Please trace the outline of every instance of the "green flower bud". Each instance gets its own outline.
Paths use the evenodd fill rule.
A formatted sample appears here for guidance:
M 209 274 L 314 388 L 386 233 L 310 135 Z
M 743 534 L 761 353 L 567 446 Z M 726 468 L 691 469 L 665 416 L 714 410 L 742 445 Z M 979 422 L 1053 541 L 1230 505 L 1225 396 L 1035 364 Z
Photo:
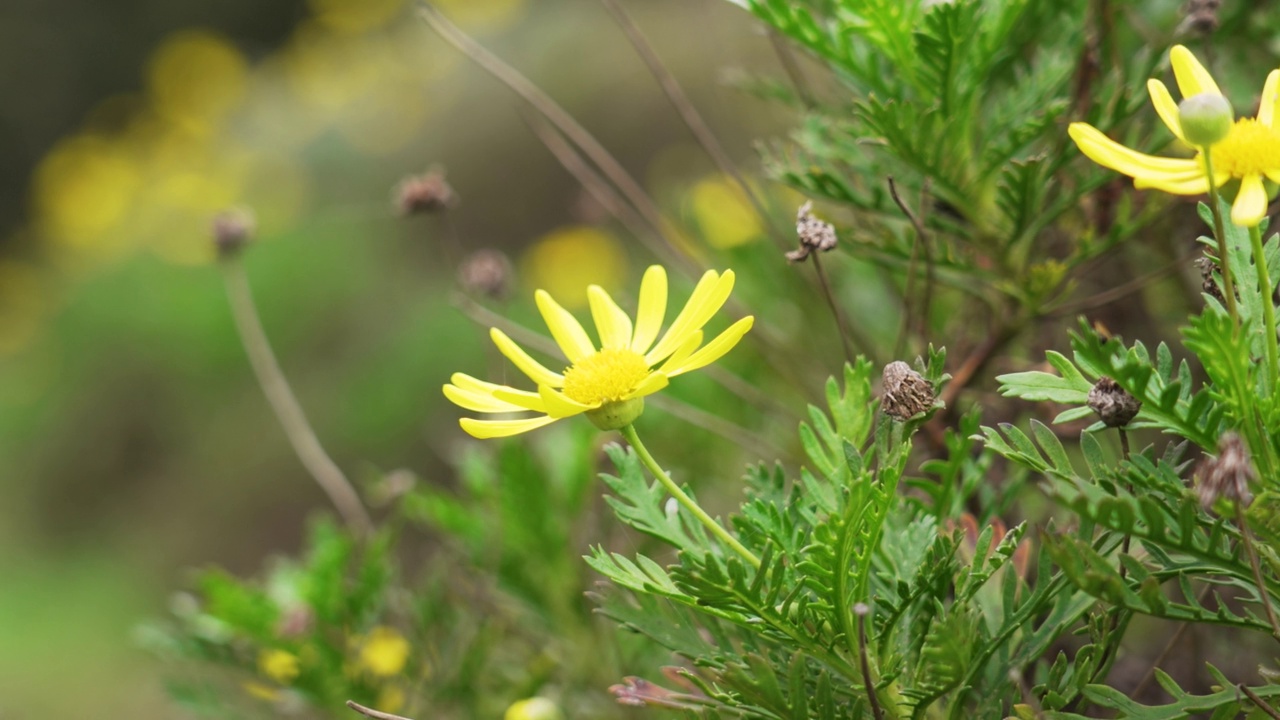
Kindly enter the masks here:
M 1234 123 L 1233 110 L 1229 102 L 1224 96 L 1214 93 L 1201 93 L 1185 99 L 1178 105 L 1181 128 L 1186 141 L 1193 146 L 1200 147 L 1210 146 L 1224 139 L 1229 133 Z
M 643 413 L 644 407 L 644 397 L 636 397 L 625 400 L 605 403 L 601 407 L 585 412 L 586 417 L 600 430 L 608 431 L 621 429 L 629 425 Z
M 516 702 L 509 707 L 504 716 L 504 720 L 563 720 L 563 716 L 558 706 L 549 699 L 541 697 L 535 697 Z

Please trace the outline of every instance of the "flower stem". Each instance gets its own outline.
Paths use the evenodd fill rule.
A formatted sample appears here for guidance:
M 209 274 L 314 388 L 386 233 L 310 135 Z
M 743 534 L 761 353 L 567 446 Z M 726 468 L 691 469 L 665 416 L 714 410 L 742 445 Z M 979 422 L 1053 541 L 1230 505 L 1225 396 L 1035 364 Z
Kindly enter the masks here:
M 711 517 L 688 495 L 682 490 L 658 464 L 640 440 L 633 425 L 627 425 L 620 430 L 621 434 L 634 449 L 642 462 L 670 494 L 702 523 L 708 530 L 731 548 L 755 568 L 760 568 L 760 559 L 746 548 Z
M 358 536 L 368 535 L 372 528 L 371 519 L 354 488 L 320 443 L 290 387 L 276 359 L 257 313 L 248 279 L 238 257 L 225 258 L 222 265 L 226 289 L 234 320 L 242 342 L 261 388 L 299 459 L 334 505 L 350 530 Z
M 1239 328 L 1240 323 L 1236 307 L 1236 299 L 1230 265 L 1225 226 L 1220 208 L 1219 190 L 1215 181 L 1209 146 L 1201 147 L 1201 156 L 1204 160 L 1212 215 L 1214 220 L 1214 231 L 1217 242 L 1221 276 L 1223 280 L 1223 289 L 1229 315 L 1235 327 Z
M 1272 393 L 1280 380 L 1280 348 L 1278 348 L 1277 331 L 1273 297 L 1273 287 L 1269 275 L 1260 228 L 1255 224 L 1249 228 L 1249 232 L 1261 296 L 1263 316 L 1263 331 L 1267 336 L 1264 341 L 1269 376 L 1266 386 Z

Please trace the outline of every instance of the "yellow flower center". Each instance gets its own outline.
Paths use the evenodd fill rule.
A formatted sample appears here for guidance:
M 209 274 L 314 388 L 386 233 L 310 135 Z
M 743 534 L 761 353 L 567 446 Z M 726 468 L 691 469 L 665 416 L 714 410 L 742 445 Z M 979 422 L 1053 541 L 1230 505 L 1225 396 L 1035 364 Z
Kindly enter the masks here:
M 603 403 L 618 401 L 628 397 L 638 384 L 650 374 L 649 366 L 642 355 L 628 349 L 604 349 L 576 363 L 565 371 L 564 395 L 577 402 L 593 406 Z
M 1233 178 L 1242 178 L 1248 175 L 1255 175 L 1280 169 L 1280 133 L 1251 118 L 1242 118 L 1237 121 L 1225 139 L 1211 147 L 1211 153 L 1215 171 L 1226 172 Z

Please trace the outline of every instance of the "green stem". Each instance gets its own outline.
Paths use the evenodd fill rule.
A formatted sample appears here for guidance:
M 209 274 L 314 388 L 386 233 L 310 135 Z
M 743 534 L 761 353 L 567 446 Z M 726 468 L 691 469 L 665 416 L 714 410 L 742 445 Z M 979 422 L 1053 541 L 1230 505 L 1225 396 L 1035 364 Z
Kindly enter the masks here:
M 1236 299 L 1230 266 L 1230 262 L 1224 223 L 1220 207 L 1219 190 L 1214 179 L 1212 162 L 1209 147 L 1201 147 L 1201 156 L 1204 160 L 1214 226 L 1215 235 L 1218 245 L 1218 251 L 1220 266 L 1220 273 L 1223 280 L 1223 288 L 1229 315 L 1233 322 L 1234 327 L 1239 328 L 1240 324 L 1236 306 Z
M 658 464 L 638 437 L 633 425 L 627 425 L 620 430 L 621 434 L 634 449 L 642 462 L 672 496 L 701 522 L 708 530 L 731 548 L 755 568 L 760 568 L 760 559 L 746 548 L 709 515 L 689 496 L 682 490 Z
M 1249 232 L 1258 280 L 1261 294 L 1263 317 L 1264 345 L 1267 358 L 1268 375 L 1265 391 L 1269 393 L 1273 392 L 1280 381 L 1280 347 L 1278 347 L 1277 332 L 1273 298 L 1273 287 L 1270 279 L 1260 230 L 1258 225 L 1249 227 Z

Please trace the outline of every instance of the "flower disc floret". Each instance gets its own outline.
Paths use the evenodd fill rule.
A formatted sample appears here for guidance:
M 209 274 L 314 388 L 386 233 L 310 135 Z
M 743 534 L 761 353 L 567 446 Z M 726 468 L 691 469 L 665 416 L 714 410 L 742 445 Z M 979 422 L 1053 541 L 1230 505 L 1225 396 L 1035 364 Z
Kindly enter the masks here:
M 643 356 L 629 349 L 606 348 L 569 367 L 564 374 L 563 394 L 570 399 L 583 404 L 595 406 L 602 403 L 619 401 L 629 396 L 650 374 L 650 367 Z
M 1266 215 L 1268 198 L 1263 179 L 1280 182 L 1280 137 L 1274 123 L 1280 92 L 1280 70 L 1272 70 L 1266 78 L 1256 118 L 1237 120 L 1223 139 L 1210 145 L 1211 178 L 1200 146 L 1195 158 L 1167 158 L 1148 155 L 1121 145 L 1087 123 L 1072 123 L 1067 130 L 1081 151 L 1094 162 L 1132 177 L 1136 188 L 1150 188 L 1181 195 L 1196 195 L 1208 192 L 1211 180 L 1218 188 L 1231 181 L 1239 181 L 1239 188 L 1232 206 L 1231 219 L 1236 225 L 1255 227 Z M 1222 95 L 1215 81 L 1187 48 L 1179 45 L 1170 50 L 1170 59 L 1179 90 L 1185 99 L 1200 95 Z M 1196 145 L 1197 131 L 1182 126 L 1181 114 L 1168 89 L 1161 81 L 1148 80 L 1148 90 L 1156 112 L 1175 137 L 1187 144 Z
M 482 413 L 509 416 L 501 419 L 460 419 L 463 430 L 478 438 L 504 437 L 529 431 L 566 417 L 586 413 L 593 422 L 605 429 L 617 429 L 631 422 L 643 410 L 643 398 L 664 388 L 672 377 L 701 368 L 719 359 L 737 344 L 754 323 L 751 316 L 740 319 L 704 345 L 703 328 L 726 302 L 734 283 L 734 272 L 706 272 L 683 308 L 662 333 L 667 304 L 667 276 L 661 265 L 649 267 L 641 283 L 635 322 L 598 285 L 587 288 L 590 307 L 600 344 L 596 345 L 576 319 L 543 290 L 535 293 L 536 304 L 553 338 L 571 364 L 562 374 L 552 371 L 529 355 L 497 327 L 489 333 L 500 351 L 538 387 L 532 392 L 486 382 L 458 372 L 443 389 L 445 396 L 460 407 Z M 536 413 L 532 416 L 509 417 L 524 412 Z

